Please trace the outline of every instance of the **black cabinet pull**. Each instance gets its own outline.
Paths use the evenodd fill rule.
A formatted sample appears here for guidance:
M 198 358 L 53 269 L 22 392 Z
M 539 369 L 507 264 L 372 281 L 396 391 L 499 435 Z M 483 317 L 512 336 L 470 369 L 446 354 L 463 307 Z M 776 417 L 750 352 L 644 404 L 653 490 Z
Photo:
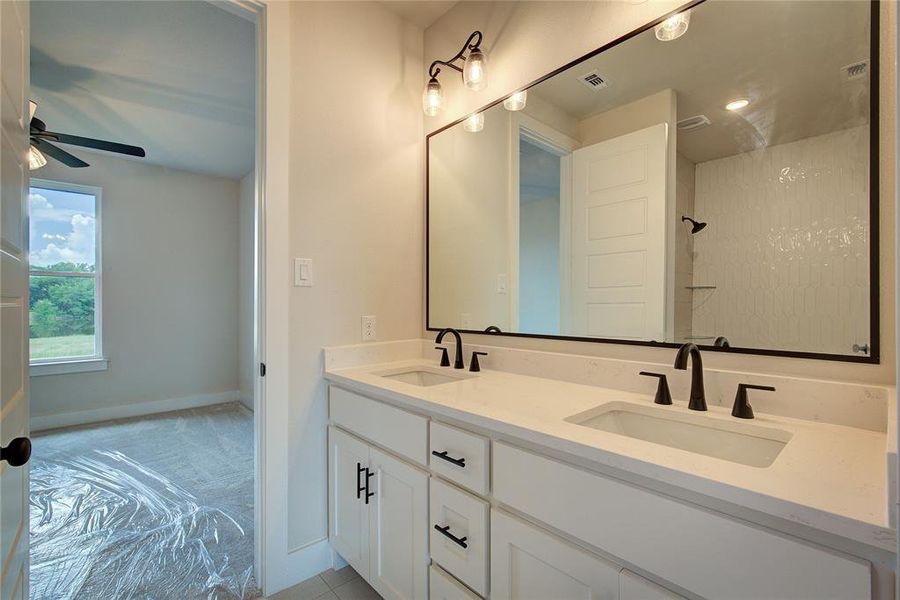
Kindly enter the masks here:
M 362 492 L 368 487 L 362 485 L 360 476 L 363 471 L 368 471 L 368 469 L 362 466 L 359 461 L 357 464 L 357 487 L 356 496 L 360 500 Z
M 374 497 L 375 493 L 369 491 L 369 479 L 375 475 L 375 473 L 367 468 L 366 469 L 365 495 L 365 504 L 369 505 L 369 498 Z
M 432 455 L 440 458 L 444 460 L 460 467 L 465 468 L 465 458 L 461 458 L 457 459 L 449 456 L 447 451 L 443 451 L 439 452 L 435 451 L 432 451 Z
M 438 531 L 455 543 L 463 548 L 467 548 L 467 542 L 466 544 L 467 537 L 458 538 L 449 532 L 450 527 L 449 525 L 441 527 L 435 523 L 434 529 Z

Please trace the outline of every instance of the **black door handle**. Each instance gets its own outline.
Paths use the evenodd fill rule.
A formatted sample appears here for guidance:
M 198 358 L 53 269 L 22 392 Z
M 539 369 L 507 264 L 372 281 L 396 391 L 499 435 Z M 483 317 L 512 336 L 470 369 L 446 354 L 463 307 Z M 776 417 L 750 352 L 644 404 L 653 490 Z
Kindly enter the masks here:
M 30 457 L 32 448 L 30 439 L 26 437 L 17 437 L 10 441 L 9 445 L 0 448 L 0 461 L 5 460 L 11 467 L 18 467 L 27 463 Z
M 449 456 L 447 451 L 442 451 L 440 452 L 436 451 L 432 451 L 432 455 L 433 455 L 460 467 L 465 467 L 465 458 L 456 459 Z
M 365 495 L 365 504 L 369 505 L 369 498 L 374 496 L 375 493 L 369 491 L 369 479 L 375 475 L 375 473 L 367 468 L 366 469 Z
M 458 538 L 449 532 L 450 526 L 448 525 L 442 527 L 436 524 L 435 523 L 434 529 L 438 531 L 455 543 L 463 548 L 467 548 L 467 537 Z
M 361 484 L 360 477 L 363 471 L 367 471 L 368 469 L 362 466 L 360 462 L 357 462 L 357 475 L 356 482 L 357 488 L 356 495 L 357 499 L 360 499 L 362 493 L 366 488 Z

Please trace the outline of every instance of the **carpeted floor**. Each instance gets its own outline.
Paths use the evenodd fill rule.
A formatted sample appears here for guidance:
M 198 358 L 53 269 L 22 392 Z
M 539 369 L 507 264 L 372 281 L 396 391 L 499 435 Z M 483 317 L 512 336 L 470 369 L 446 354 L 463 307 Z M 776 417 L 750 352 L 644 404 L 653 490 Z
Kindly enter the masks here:
M 253 413 L 235 403 L 34 434 L 31 468 L 31 596 L 32 600 L 83 599 L 248 599 L 260 596 L 252 576 L 253 542 Z

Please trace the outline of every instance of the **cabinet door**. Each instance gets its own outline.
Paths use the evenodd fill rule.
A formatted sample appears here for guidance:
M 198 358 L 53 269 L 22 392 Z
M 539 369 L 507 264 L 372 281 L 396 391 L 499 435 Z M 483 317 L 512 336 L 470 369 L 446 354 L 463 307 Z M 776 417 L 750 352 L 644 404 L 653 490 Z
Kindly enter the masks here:
M 620 600 L 679 600 L 683 598 L 627 570 L 623 569 L 620 574 Z
M 329 427 L 329 539 L 332 546 L 362 577 L 367 579 L 369 575 L 368 543 L 369 539 L 369 508 L 375 498 L 369 498 L 369 506 L 365 505 L 366 495 L 365 489 L 359 492 L 359 487 L 366 488 L 366 469 L 369 465 L 369 447 L 365 443 L 334 427 Z M 369 489 L 373 484 L 369 478 Z
M 429 560 L 427 547 L 428 503 L 428 475 L 416 468 L 371 447 L 370 452 L 371 469 L 374 475 L 369 488 L 376 493 L 369 506 L 369 545 L 370 567 L 368 582 L 386 600 L 401 600 L 424 599 L 428 597 L 428 572 Z
M 545 600 L 549 598 L 556 600 L 616 600 L 619 596 L 619 567 L 590 554 L 530 525 L 496 510 L 491 510 L 491 600 Z

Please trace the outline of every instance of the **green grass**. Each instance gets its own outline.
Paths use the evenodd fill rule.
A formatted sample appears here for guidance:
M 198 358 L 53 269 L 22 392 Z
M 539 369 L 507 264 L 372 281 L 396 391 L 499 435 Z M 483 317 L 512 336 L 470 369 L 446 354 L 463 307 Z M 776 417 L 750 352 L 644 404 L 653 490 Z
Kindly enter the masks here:
M 30 355 L 31 359 L 65 358 L 93 356 L 95 352 L 93 335 L 74 335 L 57 337 L 34 338 L 30 339 Z

